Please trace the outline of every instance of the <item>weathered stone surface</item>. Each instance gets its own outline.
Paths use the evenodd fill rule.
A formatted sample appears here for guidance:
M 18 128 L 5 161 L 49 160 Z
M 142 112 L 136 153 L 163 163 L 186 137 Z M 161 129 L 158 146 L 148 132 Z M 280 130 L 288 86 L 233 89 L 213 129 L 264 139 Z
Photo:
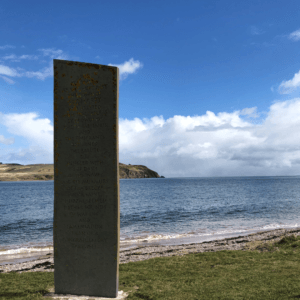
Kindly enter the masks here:
M 118 293 L 120 229 L 120 213 L 118 153 L 118 87 L 119 77 L 118 68 L 102 65 L 60 60 L 54 60 L 54 227 L 54 257 L 55 269 L 54 274 L 55 294 L 62 294 L 83 295 L 101 297 L 117 297 Z

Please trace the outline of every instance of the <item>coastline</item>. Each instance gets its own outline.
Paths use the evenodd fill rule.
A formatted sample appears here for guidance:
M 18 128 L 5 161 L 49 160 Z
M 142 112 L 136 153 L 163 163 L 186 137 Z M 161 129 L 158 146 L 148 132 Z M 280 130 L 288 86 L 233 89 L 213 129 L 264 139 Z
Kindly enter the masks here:
M 160 245 L 140 246 L 130 249 L 120 249 L 119 264 L 146 260 L 157 257 L 182 256 L 190 253 L 213 252 L 225 250 L 244 250 L 242 251 L 253 250 L 263 252 L 268 250 L 267 244 L 276 242 L 285 236 L 293 235 L 298 236 L 300 235 L 300 228 L 286 229 L 278 229 L 266 231 L 262 231 L 243 236 L 240 236 L 195 243 L 179 245 Z M 50 252 L 45 255 L 41 255 L 36 259 L 14 264 L 15 263 L 8 263 L 0 266 L 0 274 L 14 272 L 20 273 L 27 272 L 54 272 L 54 262 L 53 253 Z
M 15 163 L 10 163 L 4 164 L 0 161 L 0 182 L 6 182 L 17 181 L 15 182 L 24 181 L 54 181 L 54 164 L 35 164 L 23 165 Z M 124 164 L 119 162 L 119 179 L 149 178 L 166 178 L 162 177 L 156 172 L 143 165 L 138 165 Z

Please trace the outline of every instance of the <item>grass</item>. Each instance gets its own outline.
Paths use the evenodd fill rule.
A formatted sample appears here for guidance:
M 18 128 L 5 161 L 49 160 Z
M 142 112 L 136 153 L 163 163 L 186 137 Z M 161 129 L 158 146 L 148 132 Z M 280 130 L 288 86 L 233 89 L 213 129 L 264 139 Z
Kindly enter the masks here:
M 245 251 L 227 251 L 196 253 L 179 256 L 154 258 L 149 260 L 124 264 L 119 265 L 119 289 L 129 293 L 128 299 L 145 299 L 149 300 L 156 299 L 182 299 L 186 300 L 197 299 L 265 299 L 300 299 L 300 237 L 289 236 L 281 238 L 278 243 L 257 243 L 253 249 Z M 43 299 L 42 296 L 54 287 L 54 273 L 33 272 L 31 273 L 0 273 L 0 299 Z

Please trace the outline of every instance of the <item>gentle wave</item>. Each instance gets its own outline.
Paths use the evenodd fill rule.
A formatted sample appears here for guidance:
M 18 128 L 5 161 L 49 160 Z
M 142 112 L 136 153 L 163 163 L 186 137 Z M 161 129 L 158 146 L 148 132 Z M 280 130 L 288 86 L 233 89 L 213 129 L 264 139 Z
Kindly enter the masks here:
M 244 233 L 248 234 L 256 232 L 263 231 L 278 229 L 289 229 L 296 228 L 300 227 L 300 224 L 297 223 L 293 224 L 271 224 L 255 228 L 238 229 L 228 230 L 219 230 L 206 233 L 196 232 L 195 231 L 187 233 L 177 234 L 152 234 L 127 238 L 121 237 L 120 242 L 121 247 L 132 243 L 136 244 L 144 242 L 148 242 L 149 243 L 154 242 L 158 242 L 166 240 L 185 238 L 191 237 L 196 238 L 198 237 L 202 242 L 206 240 L 211 240 L 211 237 L 218 236 L 222 236 L 222 238 L 226 238 L 228 235 L 233 236 L 235 233 L 237 237 L 240 233 Z M 49 246 L 53 243 L 48 243 L 48 246 L 21 246 L 18 248 L 4 249 L 6 248 L 0 249 L 0 258 L 2 254 L 3 255 L 32 254 L 38 252 L 53 252 L 53 246 Z M 202 229 L 198 231 L 204 231 Z

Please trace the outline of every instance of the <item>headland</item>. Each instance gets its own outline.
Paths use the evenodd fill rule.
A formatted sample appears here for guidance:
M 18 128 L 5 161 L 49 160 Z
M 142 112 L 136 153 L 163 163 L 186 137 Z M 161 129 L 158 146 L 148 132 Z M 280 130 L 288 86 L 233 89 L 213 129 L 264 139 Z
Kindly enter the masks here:
M 35 164 L 23 165 L 15 163 L 7 163 L 9 164 L 0 163 L 0 181 L 25 181 L 48 180 L 54 180 L 54 164 Z M 150 169 L 143 165 L 135 165 L 119 163 L 119 179 L 140 178 L 165 178 L 161 176 L 156 172 Z

